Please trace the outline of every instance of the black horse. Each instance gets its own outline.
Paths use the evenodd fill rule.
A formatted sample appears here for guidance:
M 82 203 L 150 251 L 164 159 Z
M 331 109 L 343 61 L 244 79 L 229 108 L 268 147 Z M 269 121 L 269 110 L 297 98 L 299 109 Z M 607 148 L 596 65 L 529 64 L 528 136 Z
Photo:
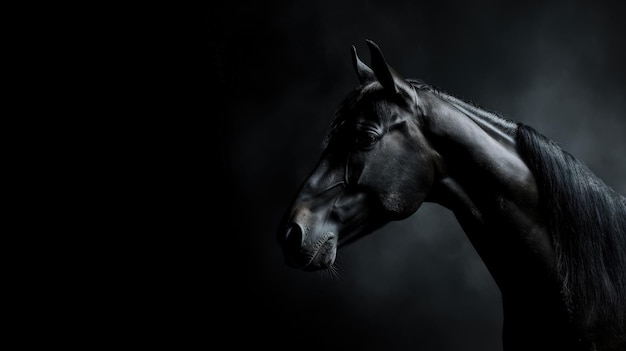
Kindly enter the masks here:
M 337 249 L 374 231 L 390 221 L 405 219 L 416 211 L 424 201 L 438 203 L 452 211 L 489 270 L 502 293 L 504 318 L 503 341 L 506 350 L 626 350 L 626 198 L 612 190 L 579 161 L 529 126 L 516 123 L 449 95 L 418 80 L 403 78 L 388 65 L 379 48 L 374 42 L 367 40 L 371 55 L 371 68 L 360 60 L 353 45 L 352 58 L 360 84 L 340 105 L 331 124 L 320 161 L 302 185 L 279 230 L 278 238 L 289 266 L 309 271 L 330 268 L 335 261 Z

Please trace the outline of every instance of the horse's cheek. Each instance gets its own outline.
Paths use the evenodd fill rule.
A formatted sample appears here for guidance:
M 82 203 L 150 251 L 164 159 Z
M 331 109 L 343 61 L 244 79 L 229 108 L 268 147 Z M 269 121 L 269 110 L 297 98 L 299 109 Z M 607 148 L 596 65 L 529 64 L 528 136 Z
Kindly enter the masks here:
M 426 195 L 419 185 L 422 183 L 428 183 L 427 177 L 416 169 L 411 167 L 411 164 L 400 158 L 395 158 L 383 167 L 377 168 L 384 174 L 379 174 L 376 178 L 385 180 L 385 182 L 378 184 L 380 202 L 385 210 L 394 214 L 399 218 L 404 218 L 409 216 L 415 212 L 420 206 Z

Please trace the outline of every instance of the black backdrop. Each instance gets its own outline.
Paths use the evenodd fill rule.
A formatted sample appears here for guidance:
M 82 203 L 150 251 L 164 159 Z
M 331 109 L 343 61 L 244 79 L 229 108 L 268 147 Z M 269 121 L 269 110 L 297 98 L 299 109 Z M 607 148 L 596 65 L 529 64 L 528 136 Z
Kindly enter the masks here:
M 211 298 L 206 319 L 218 323 L 212 327 L 231 347 L 247 345 L 280 349 L 441 350 L 501 350 L 502 311 L 499 291 L 449 210 L 427 203 L 412 217 L 391 224 L 338 253 L 339 278 L 292 270 L 285 266 L 275 238 L 278 222 L 301 182 L 316 163 L 328 122 L 341 99 L 357 85 L 348 50 L 355 43 L 364 61 L 369 62 L 365 38 L 378 42 L 390 64 L 405 77 L 422 79 L 451 93 L 530 125 L 562 145 L 620 193 L 626 195 L 626 46 L 624 40 L 626 11 L 607 1 L 572 2 L 422 1 L 281 1 L 222 4 L 210 10 L 207 32 L 211 69 L 206 85 L 212 87 L 211 118 L 224 121 L 218 126 L 220 150 L 207 152 L 206 159 L 224 175 L 222 207 L 227 215 L 211 225 L 207 254 L 219 259 L 206 269 L 195 269 L 221 299 Z

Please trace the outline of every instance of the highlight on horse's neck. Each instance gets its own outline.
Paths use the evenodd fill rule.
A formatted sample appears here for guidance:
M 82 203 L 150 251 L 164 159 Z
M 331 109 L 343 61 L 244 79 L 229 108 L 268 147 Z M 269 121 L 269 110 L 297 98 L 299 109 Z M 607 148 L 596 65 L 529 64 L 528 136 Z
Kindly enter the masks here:
M 493 113 L 486 111 L 455 97 L 442 92 L 436 92 L 434 94 L 443 100 L 449 103 L 455 108 L 468 117 L 480 127 L 497 140 L 511 145 L 515 145 L 515 132 L 517 128 L 517 124 Z
M 507 179 L 511 199 L 514 193 L 529 193 L 527 189 L 532 178 L 529 170 L 517 152 L 516 134 L 517 123 L 444 93 L 430 87 L 418 88 L 427 91 L 422 97 L 427 110 L 426 114 L 428 122 L 427 134 L 439 156 L 438 166 L 439 182 L 429 199 L 453 210 L 462 208 L 472 213 L 475 218 L 481 218 L 472 196 L 483 196 L 476 193 L 474 189 L 483 189 L 485 184 L 481 183 L 488 179 L 494 180 Z M 445 145 L 441 150 L 439 145 Z M 453 143 L 446 142 L 453 139 Z

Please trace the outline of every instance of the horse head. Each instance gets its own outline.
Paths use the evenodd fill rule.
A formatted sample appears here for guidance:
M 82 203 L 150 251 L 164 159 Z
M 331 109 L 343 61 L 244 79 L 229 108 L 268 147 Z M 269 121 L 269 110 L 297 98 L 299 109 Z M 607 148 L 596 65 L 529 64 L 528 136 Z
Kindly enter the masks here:
M 370 233 L 391 221 L 404 219 L 414 213 L 425 200 L 435 179 L 437 155 L 429 145 L 421 129 L 422 110 L 418 93 L 411 84 L 388 65 L 379 47 L 374 42 L 367 40 L 371 56 L 371 68 L 360 60 L 353 45 L 352 50 L 352 60 L 360 84 L 340 105 L 333 119 L 320 160 L 300 188 L 285 216 L 278 232 L 278 238 L 289 266 L 306 270 L 317 270 L 330 267 L 335 261 L 337 249 Z

